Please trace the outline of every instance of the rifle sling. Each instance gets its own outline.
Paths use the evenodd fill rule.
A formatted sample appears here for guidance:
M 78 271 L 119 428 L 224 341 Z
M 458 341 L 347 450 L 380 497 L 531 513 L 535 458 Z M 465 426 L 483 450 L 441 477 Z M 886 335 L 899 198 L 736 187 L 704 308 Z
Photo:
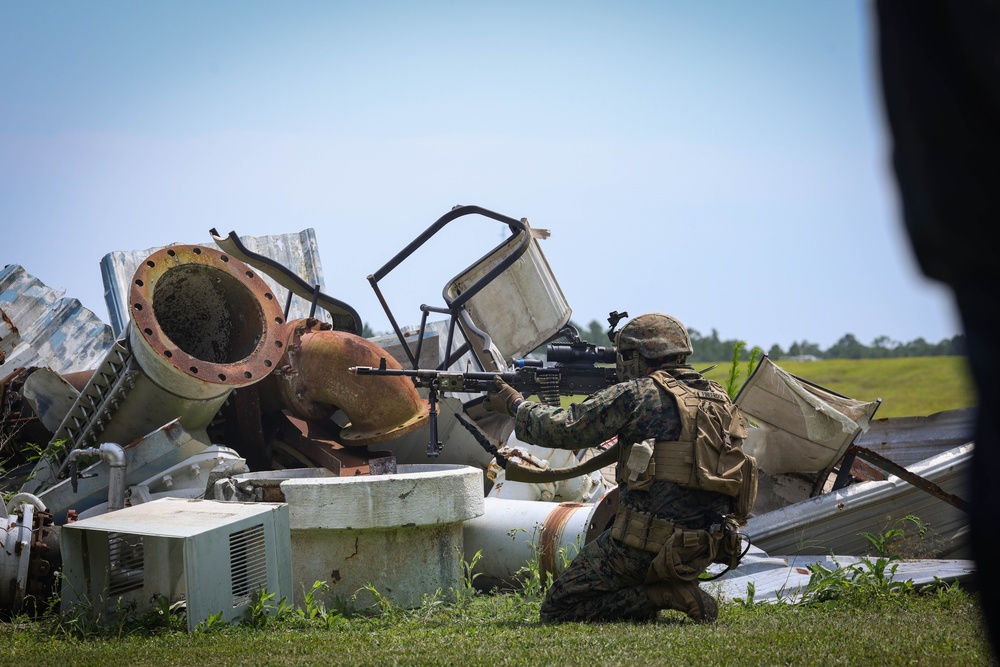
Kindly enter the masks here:
M 604 451 L 593 458 L 576 465 L 568 467 L 539 470 L 511 463 L 505 468 L 505 476 L 507 481 L 534 483 L 545 483 L 569 479 L 595 471 L 618 461 L 620 447 L 617 442 L 614 446 Z

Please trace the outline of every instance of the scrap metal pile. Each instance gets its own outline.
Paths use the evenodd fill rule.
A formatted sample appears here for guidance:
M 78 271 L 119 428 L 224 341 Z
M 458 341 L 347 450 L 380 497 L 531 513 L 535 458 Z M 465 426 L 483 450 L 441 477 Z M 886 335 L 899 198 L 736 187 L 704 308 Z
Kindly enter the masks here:
M 227 605 L 233 614 L 246 604 L 252 586 L 284 587 L 290 597 L 305 581 L 301 563 L 327 532 L 359 541 L 357 531 L 367 525 L 373 552 L 392 551 L 414 526 L 452 526 L 449 539 L 471 553 L 482 550 L 483 583 L 506 586 L 535 549 L 552 571 L 558 568 L 555 553 L 602 531 L 614 514 L 618 497 L 605 469 L 553 484 L 509 482 L 494 458 L 498 454 L 541 468 L 570 466 L 591 453 L 548 450 L 516 441 L 510 419 L 485 412 L 474 378 L 508 372 L 548 403 L 613 382 L 608 350 L 583 342 L 569 323 L 571 311 L 538 245 L 548 232 L 477 206 L 453 208 L 369 278 L 395 334 L 364 339 L 361 317 L 351 306 L 325 294 L 314 232 L 255 238 L 210 232 L 211 243 L 110 252 L 101 263 L 111 324 L 45 286 L 16 263 L 0 270 L 0 485 L 5 501 L 0 514 L 0 609 L 20 609 L 61 593 L 64 608 L 89 597 L 159 593 L 189 601 L 189 625 L 194 623 L 193 570 L 178 570 L 166 557 L 177 540 L 208 546 L 200 532 L 225 529 L 230 540 Z M 969 458 L 968 415 L 961 411 L 923 423 L 872 420 L 879 401 L 854 401 L 790 375 L 765 358 L 736 399 L 755 426 L 745 448 L 759 459 L 762 475 L 757 505 L 745 530 L 759 549 L 787 556 L 865 553 L 857 535 L 878 530 L 885 516 L 918 515 L 933 527 L 931 558 L 966 556 L 962 477 Z M 442 307 L 422 306 L 419 326 L 402 329 L 378 283 L 448 223 L 467 215 L 504 225 L 511 235 L 444 286 Z M 458 497 L 424 503 L 415 514 L 394 504 L 422 486 L 453 483 Z M 238 515 L 203 510 L 204 503 L 264 503 L 275 519 L 258 523 L 254 509 Z M 350 585 L 348 557 L 330 555 L 321 569 Z M 412 481 L 412 491 L 379 496 L 382 482 Z M 409 551 L 443 554 L 440 544 L 419 546 L 424 537 L 409 535 Z M 246 559 L 259 547 L 261 564 L 257 578 L 246 579 Z M 442 578 L 460 577 L 460 564 L 447 563 Z M 515 545 L 508 534 L 519 529 L 531 538 Z M 925 432 L 935 441 L 915 459 L 907 453 L 926 445 Z M 415 569 L 395 573 L 402 580 L 421 580 Z M 532 352 L 547 345 L 548 359 L 534 359 Z M 178 518 L 190 512 L 198 532 Z M 104 531 L 98 544 L 83 530 Z M 395 567 L 387 561 L 380 572 L 391 578 Z M 962 565 L 954 576 L 966 576 L 972 565 Z

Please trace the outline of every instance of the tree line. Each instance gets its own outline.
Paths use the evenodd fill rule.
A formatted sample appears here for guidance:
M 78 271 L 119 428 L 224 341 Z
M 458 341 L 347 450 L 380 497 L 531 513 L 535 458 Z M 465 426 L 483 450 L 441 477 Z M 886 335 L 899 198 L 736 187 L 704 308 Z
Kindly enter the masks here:
M 921 337 L 905 343 L 893 340 L 886 336 L 877 337 L 870 345 L 863 344 L 851 333 L 846 334 L 824 351 L 818 344 L 805 340 L 794 342 L 786 349 L 775 343 L 765 350 L 762 346 L 747 345 L 745 341 L 734 339 L 721 339 L 716 328 L 707 336 L 695 329 L 688 328 L 694 351 L 689 360 L 693 362 L 715 362 L 731 359 L 736 346 L 743 341 L 740 357 L 746 362 L 754 349 L 759 349 L 773 360 L 787 359 L 863 359 L 930 356 L 965 356 L 965 337 L 963 333 L 932 344 Z M 607 325 L 593 320 L 585 327 L 571 321 L 570 325 L 577 329 L 581 339 L 596 345 L 607 346 L 613 344 L 607 334 Z M 363 337 L 371 338 L 378 334 L 365 323 Z M 539 348 L 536 353 L 541 354 L 545 348 Z
M 962 333 L 933 344 L 920 337 L 905 343 L 893 340 L 886 336 L 877 337 L 870 345 L 863 344 L 853 334 L 847 333 L 825 351 L 817 344 L 804 340 L 792 343 L 786 350 L 776 343 L 766 349 L 762 346 L 757 346 L 761 351 L 765 351 L 772 360 L 787 359 L 858 359 L 930 356 L 965 356 L 965 337 Z M 721 339 L 716 328 L 707 336 L 695 329 L 688 328 L 694 352 L 688 360 L 696 362 L 708 362 L 732 359 L 734 347 L 742 341 L 734 339 Z M 570 322 L 579 332 L 582 340 L 598 345 L 611 345 L 606 326 L 593 319 L 586 327 Z M 744 360 L 748 360 L 754 345 L 744 345 L 740 353 Z

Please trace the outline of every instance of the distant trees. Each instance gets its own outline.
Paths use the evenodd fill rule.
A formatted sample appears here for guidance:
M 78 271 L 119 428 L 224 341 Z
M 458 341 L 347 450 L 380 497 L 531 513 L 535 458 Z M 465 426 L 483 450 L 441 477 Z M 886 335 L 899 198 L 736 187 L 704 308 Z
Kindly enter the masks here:
M 878 336 L 869 346 L 860 342 L 854 334 L 847 333 L 825 351 L 818 344 L 805 340 L 794 342 L 789 346 L 787 352 L 777 343 L 768 348 L 761 346 L 773 360 L 792 357 L 814 357 L 818 359 L 851 359 L 929 356 L 961 356 L 965 354 L 965 337 L 961 334 L 932 344 L 920 337 L 905 344 L 885 336 Z M 689 360 L 698 362 L 727 360 L 731 358 L 735 347 L 739 341 L 735 339 L 721 339 L 716 329 L 712 329 L 710 335 L 704 335 L 696 329 L 688 328 L 694 352 Z M 606 332 L 606 326 L 593 319 L 586 327 L 570 322 L 580 333 L 582 339 L 594 344 L 607 346 L 611 344 Z M 740 353 L 747 360 L 754 345 L 748 344 Z

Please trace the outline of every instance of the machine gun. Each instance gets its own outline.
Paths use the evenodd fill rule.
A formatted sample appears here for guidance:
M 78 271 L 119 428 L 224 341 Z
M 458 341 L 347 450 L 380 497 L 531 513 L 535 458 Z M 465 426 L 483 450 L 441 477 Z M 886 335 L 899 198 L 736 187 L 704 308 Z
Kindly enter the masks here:
M 391 376 L 406 376 L 411 378 L 417 387 L 427 388 L 430 413 L 431 440 L 428 449 L 428 456 L 438 456 L 441 445 L 437 437 L 437 392 L 481 393 L 488 391 L 495 376 L 499 375 L 505 382 L 526 396 L 537 395 L 546 405 L 559 405 L 559 395 L 588 395 L 618 382 L 614 365 L 616 352 L 613 347 L 603 347 L 580 341 L 567 343 L 549 343 L 546 348 L 548 363 L 537 360 L 517 360 L 513 371 L 499 372 L 469 372 L 429 369 L 387 369 L 384 357 L 378 367 L 354 366 L 348 370 L 356 375 Z

